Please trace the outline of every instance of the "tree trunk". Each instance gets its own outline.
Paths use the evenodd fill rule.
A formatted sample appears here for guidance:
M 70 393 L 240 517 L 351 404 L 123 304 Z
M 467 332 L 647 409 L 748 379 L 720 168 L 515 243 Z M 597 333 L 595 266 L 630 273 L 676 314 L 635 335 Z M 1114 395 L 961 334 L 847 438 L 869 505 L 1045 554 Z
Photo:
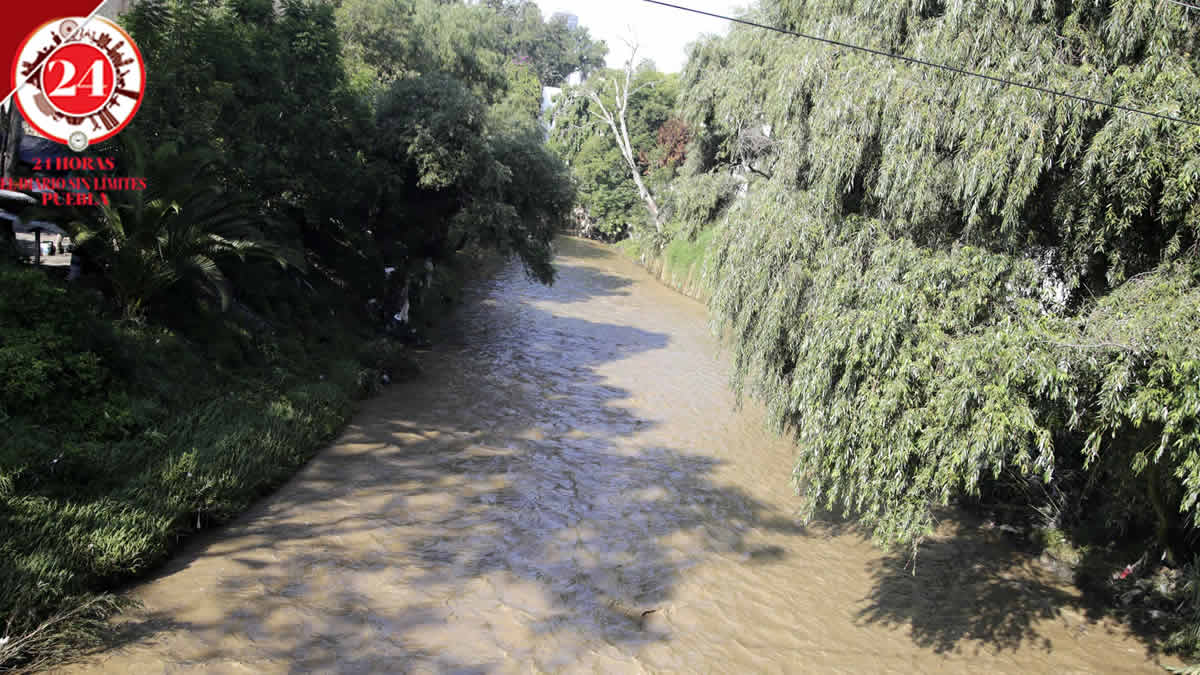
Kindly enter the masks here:
M 629 60 L 625 66 L 625 76 L 623 85 L 611 80 L 615 102 L 613 111 L 603 104 L 599 91 L 593 89 L 588 94 L 588 98 L 600 109 L 602 113 L 591 113 L 608 124 L 620 151 L 628 166 L 639 195 L 650 213 L 657 232 L 661 234 L 662 230 L 661 216 L 656 201 L 642 179 L 633 149 L 626 121 L 636 59 L 637 47 L 636 43 L 631 45 L 633 49 Z
M 1174 567 L 1177 561 L 1171 536 L 1173 519 L 1159 485 L 1160 474 L 1157 462 L 1150 464 L 1146 471 L 1147 483 L 1147 495 L 1155 513 L 1156 519 L 1156 530 L 1155 535 L 1157 542 L 1163 549 L 1165 559 L 1168 565 Z
M 635 158 L 624 117 L 625 113 L 624 108 L 619 108 L 616 119 L 605 110 L 605 116 L 623 157 L 628 165 L 631 175 L 639 194 L 650 213 L 656 230 L 661 232 L 661 225 L 658 205 L 643 181 Z M 619 119 L 620 126 L 616 125 Z M 592 99 L 598 102 L 598 99 Z
M 643 182 L 636 160 L 633 154 L 625 121 L 623 114 L 621 120 L 621 134 L 624 140 L 624 154 L 631 171 L 632 176 L 641 198 L 645 202 L 657 231 L 661 232 L 661 225 L 659 211 L 656 201 Z
M 656 230 L 661 232 L 661 224 L 659 210 L 655 200 L 644 184 L 635 164 L 632 168 L 633 178 L 641 196 L 651 214 Z
M 13 179 L 18 159 L 19 147 L 23 129 L 21 116 L 14 99 L 10 99 L 7 110 L 3 117 L 4 121 L 3 134 L 4 141 L 3 146 L 0 150 L 0 177 Z
M 21 116 L 15 101 L 15 95 L 9 99 L 8 109 L 0 118 L 0 137 L 4 138 L 0 149 L 0 178 L 10 179 L 14 177 L 16 167 L 19 157 L 19 147 L 23 129 Z M 17 254 L 16 239 L 12 228 L 7 225 L 0 226 L 0 256 L 8 258 L 15 258 Z

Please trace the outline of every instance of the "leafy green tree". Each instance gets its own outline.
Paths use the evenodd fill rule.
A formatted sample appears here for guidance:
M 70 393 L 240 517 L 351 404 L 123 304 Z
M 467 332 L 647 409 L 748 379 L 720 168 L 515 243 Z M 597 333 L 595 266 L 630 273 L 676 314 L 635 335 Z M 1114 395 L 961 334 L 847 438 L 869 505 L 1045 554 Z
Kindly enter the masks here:
M 379 105 L 377 158 L 393 169 L 380 196 L 380 217 L 373 229 L 379 246 L 395 259 L 442 261 L 470 243 L 517 254 L 534 277 L 544 281 L 552 280 L 549 243 L 570 207 L 574 196 L 564 166 L 541 145 L 540 132 L 532 119 L 498 117 L 460 81 L 445 74 L 436 73 L 396 81 Z M 412 222 L 424 224 L 416 229 L 388 225 Z
M 531 122 L 536 122 L 541 118 L 543 100 L 542 89 L 534 69 L 530 66 L 513 62 L 509 64 L 506 70 L 507 87 L 504 97 L 496 105 L 493 110 L 493 116 Z
M 736 173 L 749 183 L 746 197 L 709 212 L 720 230 L 710 260 L 714 313 L 732 348 L 738 389 L 764 399 L 775 423 L 796 437 L 799 451 L 795 474 L 811 511 L 825 506 L 857 514 L 883 543 L 915 543 L 932 530 L 934 508 L 1020 480 L 1061 485 L 1075 502 L 1107 510 L 1111 527 L 1157 532 L 1155 545 L 1171 556 L 1185 541 L 1174 534 L 1185 522 L 1194 529 L 1200 486 L 1200 409 L 1195 407 L 1197 248 L 1200 128 L 1073 101 L 736 25 L 726 38 L 707 38 L 694 45 L 684 76 L 679 111 L 696 134 L 677 185 Z M 749 11 L 755 21 L 1190 119 L 1200 119 L 1199 14 L 1152 3 L 895 3 L 831 0 L 765 0 Z M 1073 471 L 1087 471 L 1089 481 L 1056 483 Z
M 531 0 L 488 0 L 487 5 L 495 10 L 505 21 L 504 51 L 509 56 L 534 65 L 539 79 L 543 86 L 560 86 L 573 72 L 579 72 L 585 78 L 593 72 L 604 67 L 608 46 L 602 41 L 593 41 L 587 28 L 581 25 L 571 29 L 562 17 L 545 19 L 536 3 Z
M 301 238 L 315 254 L 331 259 L 360 236 L 350 224 L 362 215 L 356 207 L 364 201 L 367 183 L 362 151 L 370 134 L 370 107 L 352 90 L 342 63 L 341 43 L 331 7 L 294 0 L 282 3 L 278 13 L 270 0 L 238 0 L 231 2 L 193 3 L 176 0 L 148 0 L 137 4 L 124 20 L 140 47 L 151 71 L 167 75 L 149 79 L 146 99 L 130 128 L 161 153 L 210 149 L 218 177 L 233 194 L 255 200 L 263 210 L 279 216 L 267 236 L 296 245 Z
M 340 34 L 345 43 L 345 49 L 350 69 L 365 75 L 368 79 L 387 82 L 403 76 L 409 70 L 424 65 L 428 55 L 422 52 L 423 44 L 417 19 L 418 5 L 416 0 L 345 0 L 337 4 L 337 20 Z
M 548 278 L 548 234 L 533 228 L 545 240 L 533 244 L 491 231 L 497 224 L 463 220 L 462 212 L 485 213 L 485 197 L 521 201 L 506 188 L 505 165 L 490 154 L 502 126 L 484 121 L 511 117 L 532 125 L 540 113 L 541 93 L 534 67 L 514 62 L 507 34 L 508 18 L 489 7 L 427 0 L 396 0 L 382 3 L 348 0 L 337 4 L 290 1 L 276 9 L 269 0 L 237 0 L 199 4 L 168 0 L 147 0 L 126 19 L 152 70 L 177 75 L 158 79 L 135 126 L 155 147 L 211 149 L 226 190 L 255 200 L 260 211 L 273 217 L 263 222 L 267 239 L 303 252 L 313 268 L 338 278 L 337 285 L 366 299 L 386 291 L 385 267 L 420 268 L 427 259 L 440 263 L 465 245 L 486 244 L 521 253 L 540 278 Z M 394 106 L 400 97 L 411 107 L 404 112 Z M 540 145 L 539 138 L 522 133 L 520 139 Z M 533 260 L 535 248 L 545 259 Z
M 629 177 L 629 169 L 619 149 L 607 136 L 594 135 L 586 140 L 572 167 L 581 195 L 581 205 L 586 209 L 588 217 L 596 222 L 603 238 L 617 240 L 629 235 L 634 224 L 645 220 L 646 209 Z
M 488 2 L 478 5 L 430 0 L 342 0 L 337 7 L 338 22 L 345 44 L 351 71 L 363 77 L 385 83 L 415 72 L 443 71 L 473 86 L 475 93 L 494 103 L 493 93 L 504 92 L 505 70 L 511 62 L 531 66 L 542 86 L 557 86 L 576 70 L 586 75 L 603 66 L 608 47 L 601 41 L 593 41 L 585 27 L 568 28 L 563 21 L 545 21 L 537 5 L 530 0 Z

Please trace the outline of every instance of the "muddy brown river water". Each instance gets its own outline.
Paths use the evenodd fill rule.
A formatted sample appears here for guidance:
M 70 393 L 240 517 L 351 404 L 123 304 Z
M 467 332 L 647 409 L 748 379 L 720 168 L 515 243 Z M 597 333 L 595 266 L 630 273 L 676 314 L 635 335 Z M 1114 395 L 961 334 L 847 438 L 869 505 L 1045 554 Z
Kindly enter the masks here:
M 343 435 L 284 488 L 229 526 L 196 540 L 153 579 L 132 590 L 145 608 L 120 619 L 128 630 L 124 641 L 76 668 L 117 673 L 412 672 L 416 673 L 657 672 L 705 673 L 884 672 L 1074 673 L 1161 672 L 1144 646 L 1116 623 L 1092 617 L 1078 595 L 1000 539 L 964 526 L 927 546 L 913 575 L 905 557 L 885 554 L 853 532 L 832 524 L 801 525 L 790 477 L 791 445 L 764 430 L 761 411 L 750 404 L 737 412 L 703 306 L 664 287 L 617 253 L 592 243 L 566 238 L 559 242 L 559 282 L 550 288 L 532 284 L 514 265 L 477 289 L 453 329 L 423 361 L 425 375 L 367 403 Z

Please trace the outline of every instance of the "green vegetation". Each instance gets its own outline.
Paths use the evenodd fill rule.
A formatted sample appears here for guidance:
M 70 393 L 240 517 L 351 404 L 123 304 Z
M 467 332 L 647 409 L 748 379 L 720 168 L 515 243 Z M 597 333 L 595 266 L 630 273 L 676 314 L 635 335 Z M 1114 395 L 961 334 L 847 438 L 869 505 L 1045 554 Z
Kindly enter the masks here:
M 638 261 L 664 283 L 689 296 L 702 300 L 708 300 L 709 287 L 704 278 L 709 257 L 713 254 L 716 229 L 710 227 L 701 231 L 693 241 L 679 232 L 667 232 L 669 240 L 659 249 L 659 238 L 649 236 L 623 239 L 616 244 L 626 255 Z
M 930 531 L 932 508 L 963 495 L 976 495 L 1005 473 L 1047 481 L 1076 466 L 1107 477 L 1077 499 L 1109 499 L 1118 484 L 1146 510 L 1128 509 L 1125 527 L 1190 515 L 1200 484 L 1193 456 L 1197 449 L 1195 257 L 1196 195 L 1193 148 L 1200 138 L 1195 128 L 1071 102 L 739 28 L 728 38 L 697 45 L 685 75 L 683 107 L 692 126 L 705 129 L 713 157 L 758 169 L 748 197 L 727 210 L 714 261 L 714 308 L 734 351 L 737 382 L 767 401 L 774 421 L 796 434 L 801 454 L 797 471 L 811 505 L 855 511 L 883 542 L 913 542 Z M 1074 91 L 1105 91 L 1125 101 L 1196 115 L 1200 83 L 1195 76 L 1195 17 L 1126 3 L 1115 9 L 993 5 L 903 7 L 878 15 L 865 4 L 764 2 L 755 12 L 770 23 L 1019 78 L 1034 75 L 1044 84 Z M 1158 545 L 1174 550 L 1165 529 Z M 1005 36 L 977 44 L 973 35 Z
M 161 303 L 165 295 L 178 290 L 178 296 L 196 295 L 218 301 L 222 310 L 228 310 L 234 291 L 224 270 L 251 257 L 260 257 L 285 267 L 305 265 L 298 253 L 283 250 L 266 240 L 256 226 L 263 217 L 245 205 L 239 207 L 213 177 L 199 173 L 192 157 L 170 157 L 167 164 L 145 162 L 142 150 L 134 145 L 129 170 L 139 176 L 155 176 L 155 182 L 144 190 L 117 193 L 98 208 L 78 211 L 76 220 L 69 224 L 80 253 L 104 269 L 111 294 L 127 318 L 139 318 L 147 307 Z
M 604 67 L 607 47 L 604 43 L 591 40 L 587 27 L 581 26 L 571 29 L 561 17 L 544 18 L 536 3 L 523 0 L 486 0 L 483 4 L 499 13 L 504 35 L 501 41 L 503 51 L 517 62 L 532 65 L 541 84 L 547 86 L 560 86 L 572 73 L 577 72 L 584 76 Z
M 680 258 L 676 242 L 713 232 L 706 254 L 713 315 L 733 356 L 735 390 L 763 399 L 777 428 L 797 439 L 795 477 L 810 516 L 825 508 L 851 515 L 884 546 L 917 546 L 933 530 L 935 510 L 950 503 L 1000 509 L 1034 531 L 1052 532 L 1047 549 L 1115 556 L 1134 550 L 1177 570 L 1200 549 L 1200 257 L 1200 128 L 1073 101 L 737 25 L 726 38 L 708 37 L 693 45 L 675 112 L 693 132 L 677 177 L 656 189 L 674 200 L 665 237 L 642 224 L 633 234 L 652 250 Z M 754 21 L 1194 120 L 1200 118 L 1200 13 L 1147 2 L 890 3 L 834 0 L 762 0 L 748 11 Z M 1194 628 L 1170 644 L 1186 651 L 1200 649 Z M 581 180 L 585 203 L 606 194 L 605 186 Z
M 681 270 L 695 270 L 703 261 L 705 256 L 710 249 L 715 233 L 711 228 L 703 231 L 694 241 L 683 237 L 673 239 L 666 247 L 663 252 L 664 259 L 672 269 Z
M 614 241 L 630 235 L 640 225 L 655 221 L 631 176 L 631 169 L 609 124 L 601 118 L 606 110 L 616 114 L 620 106 L 617 90 L 624 91 L 626 71 L 604 70 L 596 73 L 582 85 L 564 90 L 554 111 L 550 145 L 570 166 L 579 191 L 579 205 L 585 212 L 584 235 Z M 625 119 L 634 163 L 650 194 L 656 195 L 674 175 L 683 158 L 682 146 L 686 145 L 688 129 L 671 115 L 679 90 L 679 76 L 659 73 L 650 62 L 626 65 L 630 72 Z M 661 221 L 670 214 L 660 214 Z
M 6 327 L 19 327 L 4 355 L 4 381 L 21 385 L 19 391 L 6 391 L 6 435 L 3 446 L 5 588 L 14 591 L 5 598 L 21 609 L 58 604 L 63 593 L 87 591 L 91 582 L 139 572 L 164 554 L 171 537 L 186 528 L 236 513 L 262 489 L 278 483 L 343 422 L 355 380 L 353 356 L 343 351 L 344 362 L 323 363 L 333 377 L 320 384 L 318 374 L 289 363 L 283 349 L 301 349 L 299 344 L 282 345 L 274 355 L 263 349 L 256 373 L 242 365 L 233 369 L 172 331 L 106 321 L 89 310 L 88 300 L 65 293 L 34 269 L 4 269 L 5 288 L 23 291 L 22 297 L 6 292 L 1 309 Z M 231 360 L 243 346 L 232 336 L 226 344 L 208 349 Z M 192 383 L 188 388 L 171 385 L 180 380 Z
M 530 2 L 473 6 L 424 0 L 312 2 L 143 0 L 123 20 L 141 48 L 152 76 L 139 116 L 114 142 L 91 151 L 119 160 L 114 175 L 146 176 L 145 192 L 111 193 L 104 207 L 46 213 L 69 230 L 85 265 L 82 279 L 69 283 L 52 270 L 0 262 L 0 562 L 1 668 L 44 662 L 95 638 L 102 619 L 121 605 L 102 592 L 159 564 L 187 533 L 229 519 L 294 474 L 347 420 L 355 401 L 414 368 L 391 315 L 411 309 L 406 330 L 434 319 L 481 255 L 517 256 L 534 279 L 552 282 L 551 239 L 565 221 L 575 198 L 566 167 L 541 143 L 539 78 L 560 78 L 563 70 L 598 66 L 606 48 L 560 23 L 542 24 Z

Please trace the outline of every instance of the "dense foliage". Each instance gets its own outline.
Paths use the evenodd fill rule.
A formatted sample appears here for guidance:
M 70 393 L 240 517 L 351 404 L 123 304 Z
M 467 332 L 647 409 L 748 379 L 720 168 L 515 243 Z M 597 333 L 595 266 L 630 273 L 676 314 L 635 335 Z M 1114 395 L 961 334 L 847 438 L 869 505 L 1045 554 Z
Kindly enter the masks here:
M 386 82 L 410 73 L 439 69 L 469 83 L 483 85 L 481 93 L 497 92 L 504 63 L 511 62 L 530 66 L 543 86 L 560 86 L 569 75 L 578 71 L 583 76 L 603 67 L 608 48 L 603 41 L 593 41 L 583 25 L 571 29 L 561 17 L 546 20 L 533 0 L 493 0 L 472 4 L 426 0 L 337 0 L 338 23 L 347 42 L 350 69 L 368 79 L 377 78 Z
M 577 72 L 584 78 L 605 66 L 606 44 L 591 39 L 587 28 L 581 25 L 571 29 L 562 15 L 544 18 L 537 4 L 529 0 L 487 0 L 482 4 L 497 11 L 503 19 L 505 53 L 524 63 L 534 64 L 540 82 L 545 86 L 559 86 L 572 74 Z
M 547 279 L 549 234 L 564 207 L 559 197 L 537 202 L 518 192 L 505 150 L 514 143 L 530 142 L 530 152 L 543 152 L 533 135 L 541 92 L 527 80 L 528 68 L 516 65 L 506 55 L 505 18 L 489 8 L 428 0 L 382 3 L 348 0 L 336 8 L 296 0 L 276 13 L 270 0 L 239 0 L 206 8 L 193 3 L 141 2 L 127 20 L 152 69 L 177 76 L 155 78 L 132 129 L 152 148 L 213 149 L 217 157 L 215 171 L 229 189 L 254 198 L 262 212 L 275 216 L 279 226 L 265 235 L 275 242 L 303 250 L 309 262 L 345 280 L 363 301 L 389 293 L 385 267 L 402 269 L 389 283 L 399 285 L 430 262 L 438 266 L 467 245 L 498 246 L 519 256 L 536 276 Z M 543 161 L 546 192 L 558 196 L 568 187 L 564 177 Z M 509 213 L 516 208 L 517 216 L 495 220 L 490 212 Z M 396 105 L 398 89 L 404 89 L 404 105 Z M 460 190 L 479 187 L 468 199 Z
M 234 516 L 259 496 L 281 483 L 342 425 L 360 388 L 376 377 L 359 366 L 343 329 L 336 326 L 304 335 L 257 338 L 229 323 L 187 335 L 151 326 L 112 322 L 97 310 L 96 298 L 67 291 L 36 269 L 0 266 L 0 317 L 6 336 L 0 351 L 0 382 L 6 383 L 1 410 L 5 431 L 0 440 L 0 583 L 5 590 L 0 605 L 10 643 L 0 645 L 0 664 L 10 665 L 64 646 L 51 642 L 34 654 L 20 648 L 23 637 L 43 620 L 74 609 L 93 592 L 158 564 L 184 533 Z
M 695 202 L 686 219 L 716 223 L 718 230 L 708 269 L 716 319 L 734 355 L 736 386 L 766 400 L 774 423 L 797 437 L 796 475 L 810 510 L 833 508 L 857 515 L 884 544 L 917 542 L 933 528 L 935 508 L 963 497 L 992 498 L 1014 486 L 1036 486 L 1046 526 L 1069 528 L 1090 519 L 1105 538 L 1152 531 L 1153 545 L 1171 557 L 1193 547 L 1200 477 L 1200 272 L 1196 257 L 1200 216 L 1200 127 L 1127 113 L 736 25 L 728 37 L 704 39 L 694 47 L 683 79 L 680 110 L 697 135 L 680 182 L 725 181 L 733 173 L 749 183 L 746 198 Z M 882 3 L 862 0 L 765 0 L 750 12 L 760 22 L 1191 119 L 1200 119 L 1200 14 L 1153 2 Z

